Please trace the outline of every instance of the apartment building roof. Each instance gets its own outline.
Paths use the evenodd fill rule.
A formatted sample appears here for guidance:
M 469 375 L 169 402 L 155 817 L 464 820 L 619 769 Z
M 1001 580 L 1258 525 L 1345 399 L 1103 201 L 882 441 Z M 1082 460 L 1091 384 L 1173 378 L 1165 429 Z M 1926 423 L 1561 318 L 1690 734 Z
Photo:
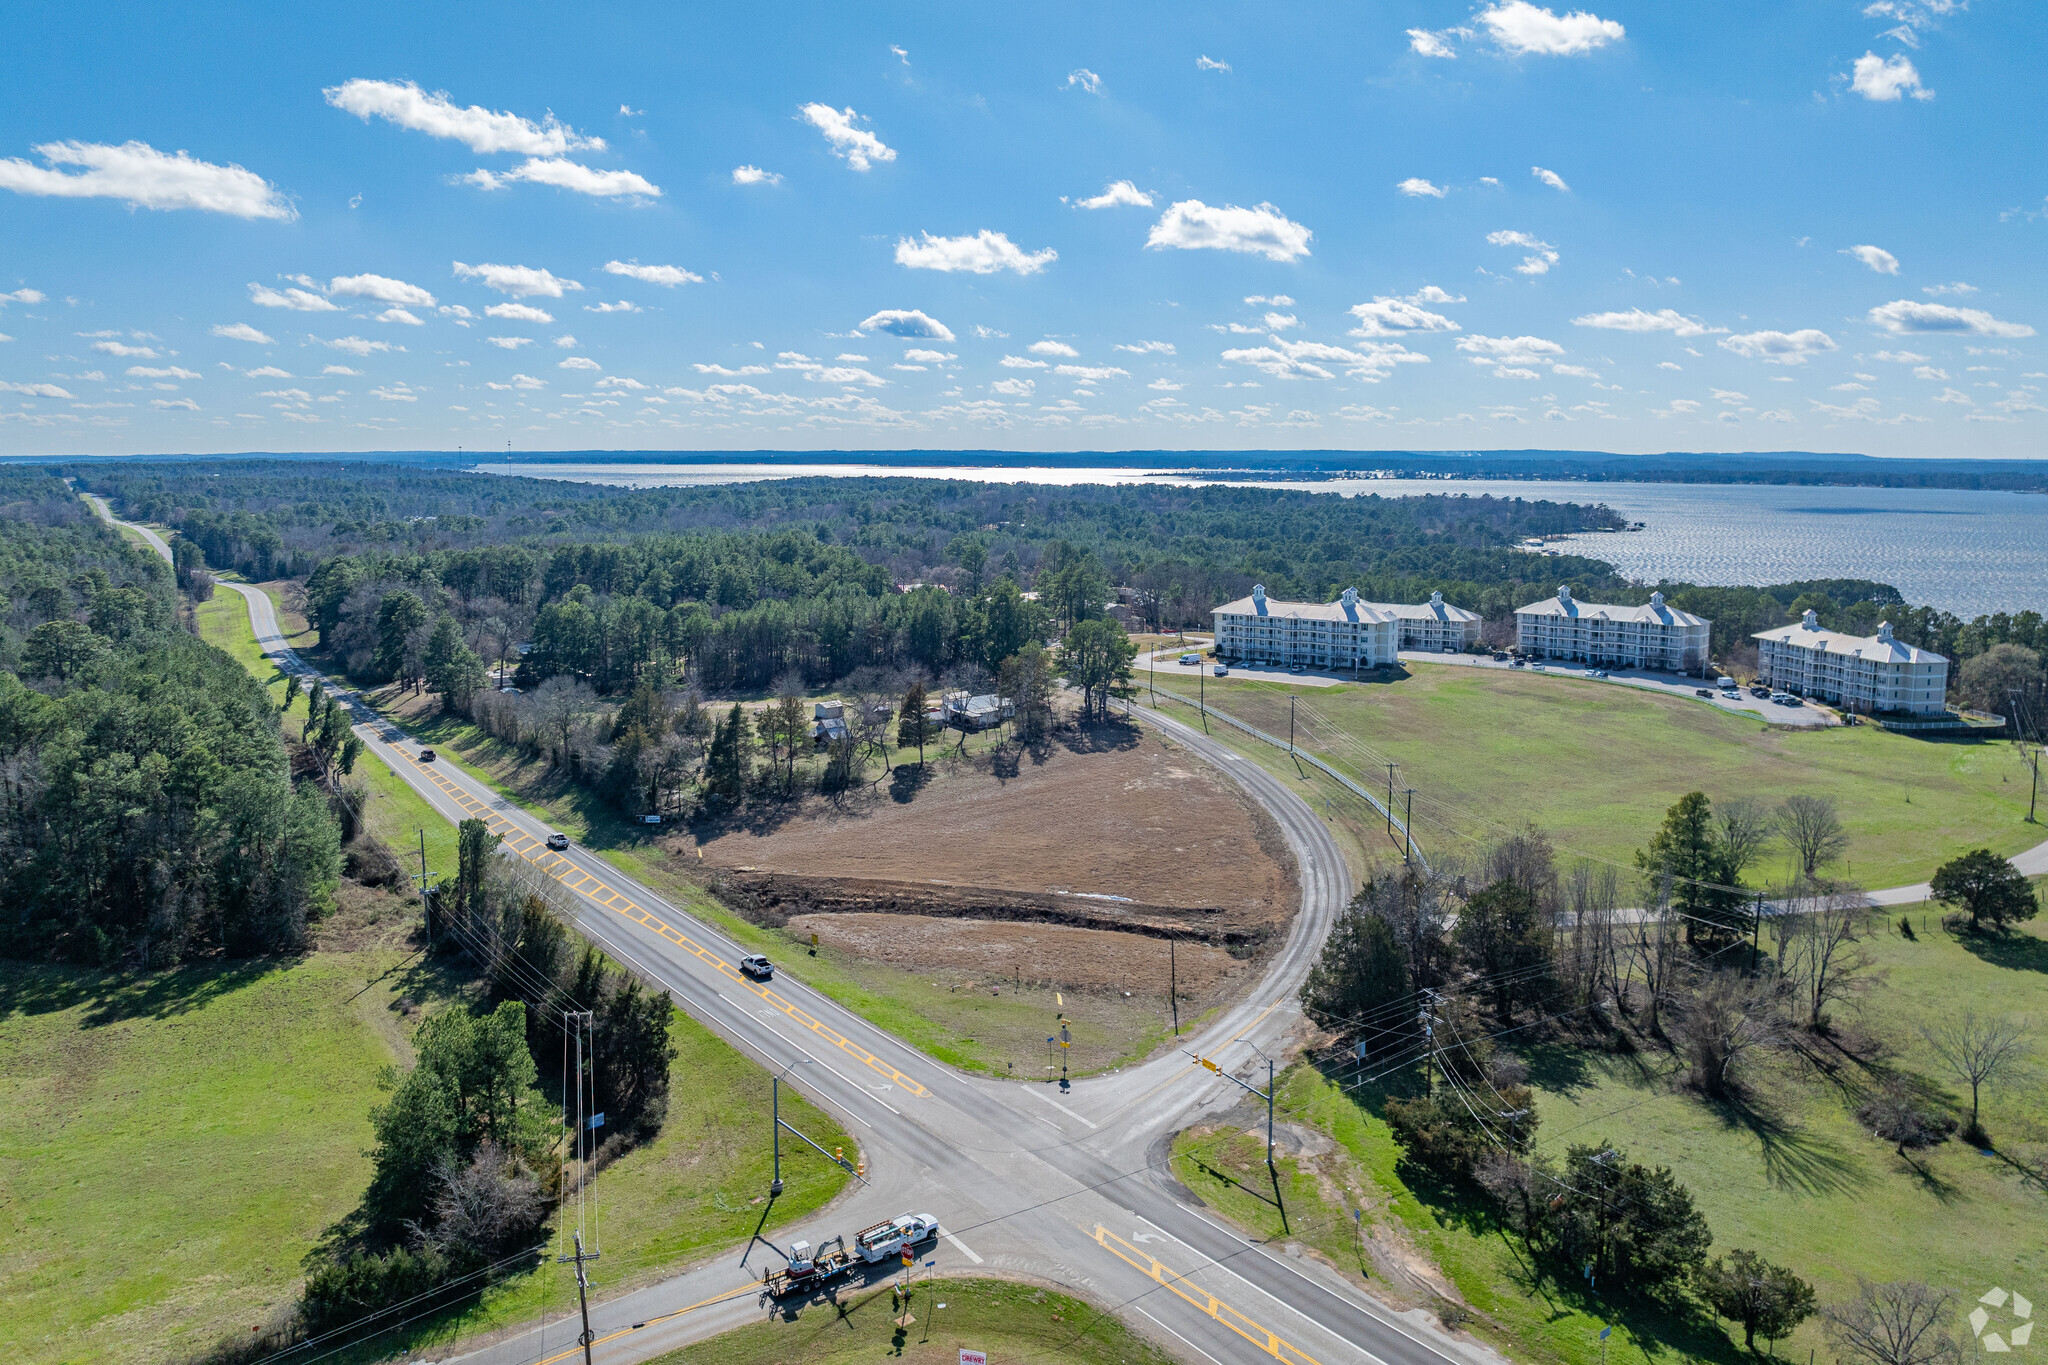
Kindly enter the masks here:
M 1405 620 L 1433 620 L 1448 624 L 1478 621 L 1482 619 L 1479 613 L 1445 603 L 1441 591 L 1432 592 L 1430 601 L 1425 604 L 1369 604 L 1372 609 L 1392 613 L 1395 617 Z
M 1790 644 L 1800 648 L 1836 655 L 1857 657 L 1863 660 L 1904 664 L 1950 662 L 1945 656 L 1909 645 L 1894 638 L 1889 622 L 1880 623 L 1877 636 L 1861 637 L 1825 630 L 1819 626 L 1816 612 L 1808 610 L 1802 622 L 1754 634 L 1753 638 Z
M 1572 597 L 1568 586 L 1560 586 L 1556 597 L 1537 602 L 1518 609 L 1516 614 L 1594 620 L 1601 619 L 1681 627 L 1702 627 L 1710 624 L 1708 619 L 1667 606 L 1660 592 L 1653 592 L 1649 604 L 1637 606 L 1577 602 Z
M 1214 608 L 1214 614 L 1280 619 L 1323 620 L 1364 624 L 1381 624 L 1399 619 L 1391 608 L 1360 602 L 1355 589 L 1346 589 L 1338 601 L 1330 603 L 1291 602 L 1267 599 L 1263 585 L 1255 585 L 1251 596 Z

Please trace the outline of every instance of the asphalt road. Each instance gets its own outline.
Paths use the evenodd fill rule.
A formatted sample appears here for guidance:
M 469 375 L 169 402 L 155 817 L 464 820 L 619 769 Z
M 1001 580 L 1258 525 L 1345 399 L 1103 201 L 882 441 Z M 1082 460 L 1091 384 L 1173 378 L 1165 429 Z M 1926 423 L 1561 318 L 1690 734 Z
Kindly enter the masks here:
M 1490 1349 L 1446 1337 L 1420 1311 L 1397 1316 L 1287 1244 L 1257 1245 L 1219 1222 L 1173 1182 L 1164 1162 L 1170 1135 L 1199 1117 L 1236 1107 L 1242 1092 L 1177 1053 L 1077 1084 L 1064 1096 L 1051 1084 L 972 1077 L 939 1064 L 802 984 L 800 968 L 758 985 L 737 973 L 738 946 L 579 846 L 558 854 L 544 848 L 547 825 L 444 758 L 423 764 L 415 741 L 332 682 L 372 750 L 449 819 L 483 818 L 504 838 L 504 849 L 544 870 L 572 893 L 577 929 L 671 993 L 679 1006 L 772 1071 L 790 1067 L 788 1082 L 841 1121 L 868 1159 L 868 1182 L 783 1236 L 819 1241 L 907 1211 L 937 1214 L 944 1233 L 919 1256 L 939 1273 L 996 1273 L 1047 1281 L 1106 1308 L 1183 1359 L 1225 1365 L 1276 1359 L 1289 1365 L 1435 1365 L 1499 1360 Z M 1304 902 L 1286 943 L 1254 990 L 1187 1045 L 1235 1074 L 1263 1084 L 1266 1054 L 1284 1063 L 1298 1020 L 1297 989 L 1351 888 L 1338 848 L 1320 818 L 1275 776 L 1179 722 L 1147 713 L 1142 719 L 1229 773 L 1276 818 L 1297 859 Z M 780 1260 L 762 1239 L 629 1294 L 604 1298 L 605 1261 L 592 1270 L 600 1300 L 591 1309 L 596 1361 L 622 1365 L 790 1308 L 761 1299 L 759 1273 Z M 560 1314 L 459 1358 L 492 1365 L 534 1365 L 573 1358 L 578 1322 Z M 287 671 L 314 675 L 284 642 L 269 596 L 244 584 L 219 583 L 246 599 L 259 645 Z M 785 1142 L 785 1161 L 820 1159 Z M 142 532 L 168 558 L 160 536 Z M 875 1266 L 877 1283 L 895 1271 Z
M 738 974 L 739 946 L 578 846 L 558 854 L 543 847 L 548 826 L 445 758 L 423 764 L 417 743 L 331 679 L 328 685 L 351 706 L 357 735 L 449 819 L 484 818 L 505 844 L 570 891 L 578 930 L 672 994 L 679 1006 L 803 1092 L 846 1126 L 868 1161 L 868 1181 L 783 1236 L 820 1241 L 908 1211 L 938 1215 L 943 1235 L 919 1254 L 940 1273 L 1001 1273 L 1053 1283 L 1104 1307 L 1185 1360 L 1223 1365 L 1274 1360 L 1290 1365 L 1433 1365 L 1500 1360 L 1488 1347 L 1446 1337 L 1422 1311 L 1396 1315 L 1287 1244 L 1254 1244 L 1218 1222 L 1172 1180 L 1164 1162 L 1170 1135 L 1203 1116 L 1235 1108 L 1242 1092 L 1176 1053 L 1076 1084 L 1063 1096 L 1051 1084 L 972 1077 L 939 1064 L 802 984 L 800 966 L 760 985 Z M 1350 887 L 1340 852 L 1322 820 L 1275 775 L 1169 717 L 1141 711 L 1138 717 L 1232 775 L 1277 821 L 1299 865 L 1303 903 L 1287 942 L 1254 990 L 1187 1046 L 1248 1081 L 1263 1082 L 1265 1055 L 1283 1061 L 1298 1020 L 1297 991 Z M 593 1269 L 599 1300 L 591 1309 L 596 1361 L 623 1365 L 782 1311 L 759 1295 L 760 1269 L 780 1263 L 773 1245 L 759 1239 L 629 1294 L 605 1298 L 606 1262 Z M 574 1318 L 559 1315 L 458 1358 L 487 1365 L 539 1365 L 579 1356 Z M 269 596 L 243 584 L 221 582 L 246 600 L 259 645 L 288 672 L 315 674 L 284 642 Z M 2048 865 L 2047 843 L 2016 859 L 2025 870 Z M 785 1160 L 819 1159 L 785 1144 Z M 162 538 L 136 527 L 168 559 Z M 895 1270 L 888 1265 L 872 1268 L 878 1284 Z

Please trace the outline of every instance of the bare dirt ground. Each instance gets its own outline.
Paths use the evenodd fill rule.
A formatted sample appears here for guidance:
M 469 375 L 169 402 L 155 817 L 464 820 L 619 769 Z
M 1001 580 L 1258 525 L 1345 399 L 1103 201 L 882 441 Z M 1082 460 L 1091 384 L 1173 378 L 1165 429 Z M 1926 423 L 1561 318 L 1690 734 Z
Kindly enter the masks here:
M 1120 994 L 1134 983 L 1166 980 L 1169 943 L 1133 934 L 1045 924 L 1000 924 L 884 914 L 806 914 L 792 918 L 787 927 L 801 939 L 816 933 L 822 946 L 917 972 L 943 971 L 961 990 L 1014 991 L 1026 983 L 1056 982 L 1071 990 Z M 1195 942 L 1173 945 L 1174 970 L 1183 999 L 1201 1002 L 1248 970 L 1247 964 L 1224 950 Z
M 702 831 L 704 866 L 817 877 L 924 883 L 1079 897 L 1120 897 L 1152 907 L 1219 910 L 1284 926 L 1298 900 L 1289 856 L 1274 825 L 1227 776 L 1170 742 L 1126 726 L 1067 731 L 1040 753 L 975 755 L 938 772 L 922 786 L 898 779 L 842 802 L 812 800 L 781 821 Z

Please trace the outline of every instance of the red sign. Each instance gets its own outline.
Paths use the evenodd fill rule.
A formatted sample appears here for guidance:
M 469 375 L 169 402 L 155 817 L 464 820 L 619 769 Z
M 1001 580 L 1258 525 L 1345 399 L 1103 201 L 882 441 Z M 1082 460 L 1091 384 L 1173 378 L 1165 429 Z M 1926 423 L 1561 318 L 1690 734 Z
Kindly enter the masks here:
M 907 1267 L 914 1264 L 915 1257 L 911 1248 L 907 1245 L 902 1248 L 901 1255 L 902 1264 Z

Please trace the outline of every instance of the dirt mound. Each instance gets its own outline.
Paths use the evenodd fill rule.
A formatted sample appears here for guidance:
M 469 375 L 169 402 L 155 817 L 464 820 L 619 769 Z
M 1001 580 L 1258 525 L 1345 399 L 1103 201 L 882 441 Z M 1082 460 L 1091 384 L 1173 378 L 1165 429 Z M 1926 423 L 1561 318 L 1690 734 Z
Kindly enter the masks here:
M 1009 921 L 1205 942 L 1246 955 L 1272 938 L 1286 918 L 1209 906 L 1166 907 L 1106 897 L 1026 892 L 984 887 L 854 878 L 808 876 L 735 868 L 714 873 L 710 885 L 721 901 L 755 923 L 779 928 L 799 916 L 922 916 L 958 921 Z
M 1052 984 L 1068 990 L 1118 994 L 1138 988 L 1163 997 L 1169 976 L 1168 945 L 1155 939 L 1052 924 L 1010 924 L 861 913 L 801 915 L 789 920 L 788 929 L 802 940 L 815 932 L 821 945 L 910 970 L 961 976 L 959 990 L 1007 991 L 1023 984 Z M 1173 969 L 1183 1000 L 1204 999 L 1251 968 L 1222 949 L 1183 941 L 1175 948 Z

